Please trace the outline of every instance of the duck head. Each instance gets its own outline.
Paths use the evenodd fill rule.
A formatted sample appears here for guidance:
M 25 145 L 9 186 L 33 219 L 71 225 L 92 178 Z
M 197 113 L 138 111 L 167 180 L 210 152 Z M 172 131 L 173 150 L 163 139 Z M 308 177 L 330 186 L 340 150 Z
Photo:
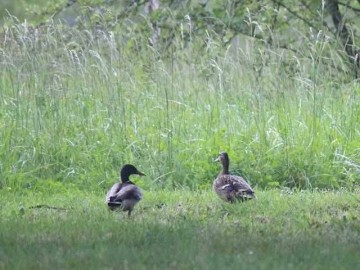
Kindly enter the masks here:
M 221 152 L 218 157 L 213 161 L 218 162 L 220 162 L 222 165 L 223 169 L 223 173 L 228 173 L 229 169 L 229 167 L 230 161 L 227 153 L 225 152 Z
M 123 183 L 130 181 L 129 178 L 130 175 L 136 174 L 142 176 L 146 175 L 140 171 L 134 166 L 130 164 L 127 164 L 123 166 L 120 172 L 120 176 Z

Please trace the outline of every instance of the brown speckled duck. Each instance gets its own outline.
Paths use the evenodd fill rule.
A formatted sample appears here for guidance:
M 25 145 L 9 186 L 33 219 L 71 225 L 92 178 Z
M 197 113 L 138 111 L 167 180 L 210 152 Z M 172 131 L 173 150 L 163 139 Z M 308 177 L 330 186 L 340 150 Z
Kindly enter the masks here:
M 106 196 L 106 202 L 110 210 L 120 209 L 124 211 L 128 211 L 128 216 L 130 216 L 133 209 L 136 204 L 141 200 L 143 195 L 141 189 L 132 182 L 130 181 L 129 176 L 135 174 L 142 176 L 146 174 L 141 172 L 134 166 L 130 164 L 125 164 L 122 168 L 120 172 L 120 178 L 121 182 L 115 183 L 108 192 Z
M 229 167 L 230 161 L 227 153 L 223 151 L 215 161 L 220 161 L 222 165 L 222 169 L 218 176 L 213 183 L 213 187 L 218 196 L 225 201 L 232 203 L 238 201 L 242 201 L 254 198 L 255 197 L 253 189 L 249 185 L 244 178 L 236 175 L 231 175 L 229 172 Z

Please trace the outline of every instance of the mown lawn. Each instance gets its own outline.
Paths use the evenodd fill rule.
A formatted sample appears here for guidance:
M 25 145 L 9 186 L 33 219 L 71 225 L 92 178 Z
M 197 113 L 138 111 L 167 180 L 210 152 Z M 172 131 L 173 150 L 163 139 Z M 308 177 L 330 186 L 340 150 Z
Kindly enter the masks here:
M 176 269 L 355 269 L 359 264 L 360 236 L 360 192 L 335 191 L 327 192 L 295 192 L 273 190 L 257 192 L 257 199 L 243 204 L 229 205 L 221 202 L 211 191 L 193 192 L 188 191 L 160 192 L 146 192 L 144 200 L 138 205 L 130 219 L 122 212 L 107 212 L 102 192 L 87 194 L 81 192 L 54 194 L 28 193 L 20 194 L 7 190 L 1 190 L 0 251 L 0 269 Z M 30 208 L 30 207 L 44 204 L 68 209 Z

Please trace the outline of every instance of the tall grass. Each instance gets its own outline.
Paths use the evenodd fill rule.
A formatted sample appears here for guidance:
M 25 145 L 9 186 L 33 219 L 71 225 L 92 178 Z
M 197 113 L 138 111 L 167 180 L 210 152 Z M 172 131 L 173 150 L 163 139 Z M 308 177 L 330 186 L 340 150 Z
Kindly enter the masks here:
M 253 185 L 264 188 L 283 186 L 303 188 L 334 188 L 345 186 L 350 188 L 359 183 L 359 138 L 360 109 L 359 86 L 329 66 L 339 59 L 322 56 L 324 50 L 331 54 L 331 47 L 325 41 L 320 45 L 309 40 L 304 50 L 313 49 L 314 59 L 303 58 L 283 50 L 261 46 L 250 40 L 239 46 L 225 51 L 215 37 L 209 37 L 206 50 L 200 51 L 197 41 L 187 50 L 176 50 L 170 59 L 162 57 L 160 52 L 147 46 L 146 38 L 127 29 L 119 33 L 71 29 L 65 26 L 51 23 L 38 29 L 25 24 L 12 24 L 2 35 L 0 98 L 0 186 L 18 189 L 27 188 L 41 190 L 50 186 L 101 189 L 107 187 L 117 176 L 119 167 L 124 163 L 134 163 L 149 176 L 138 183 L 147 189 L 170 188 L 208 188 L 219 169 L 212 161 L 219 151 L 228 151 L 232 161 L 232 169 L 245 175 Z

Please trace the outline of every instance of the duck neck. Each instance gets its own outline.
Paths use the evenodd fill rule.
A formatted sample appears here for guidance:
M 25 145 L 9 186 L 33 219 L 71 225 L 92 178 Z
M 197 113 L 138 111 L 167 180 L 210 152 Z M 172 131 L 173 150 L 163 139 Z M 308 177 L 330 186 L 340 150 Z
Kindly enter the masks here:
M 229 163 L 226 163 L 222 164 L 222 169 L 221 174 L 229 174 Z
M 121 179 L 122 182 L 125 183 L 130 181 L 129 176 L 129 174 L 125 172 L 121 171 L 120 175 Z

